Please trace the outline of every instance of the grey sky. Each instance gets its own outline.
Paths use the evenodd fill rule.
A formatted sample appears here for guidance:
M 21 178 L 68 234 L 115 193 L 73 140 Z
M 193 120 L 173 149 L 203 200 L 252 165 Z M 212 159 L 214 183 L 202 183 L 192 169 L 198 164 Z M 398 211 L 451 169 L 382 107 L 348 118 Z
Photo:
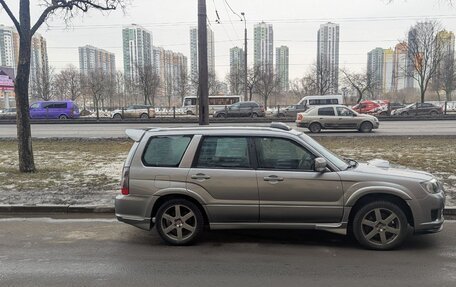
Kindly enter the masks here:
M 235 11 L 247 13 L 249 36 L 249 62 L 253 61 L 253 25 L 262 20 L 274 24 L 274 46 L 287 45 L 290 49 L 290 79 L 302 76 L 315 60 L 316 54 L 316 34 L 320 24 L 330 21 L 340 24 L 341 28 L 340 59 L 340 66 L 359 71 L 365 69 L 367 52 L 375 47 L 392 48 L 399 40 L 404 38 L 408 28 L 418 20 L 439 19 L 447 30 L 456 30 L 456 8 L 449 7 L 445 1 L 433 0 L 397 0 L 390 4 L 385 0 L 268 0 L 226 0 Z M 74 19 L 70 28 L 66 28 L 62 20 L 56 17 L 48 21 L 49 27 L 43 26 L 39 32 L 47 39 L 50 64 L 58 71 L 68 64 L 78 65 L 78 54 L 77 47 L 89 44 L 116 53 L 117 68 L 122 70 L 122 49 L 121 26 L 134 23 L 142 25 L 153 33 L 153 44 L 189 55 L 189 27 L 196 24 L 197 0 L 133 0 L 133 6 L 129 8 L 126 15 L 119 11 L 115 11 L 106 16 L 94 10 L 88 14 Z M 209 19 L 215 34 L 216 48 L 216 68 L 219 78 L 224 78 L 229 69 L 229 49 L 234 46 L 243 46 L 243 22 L 229 11 L 224 0 L 207 0 Z M 8 25 L 13 24 L 2 10 L 0 14 L 0 23 Z M 41 8 L 35 5 L 41 1 L 32 1 L 32 12 L 36 18 Z M 222 24 L 215 24 L 215 5 L 219 13 Z M 16 0 L 5 0 L 9 5 Z

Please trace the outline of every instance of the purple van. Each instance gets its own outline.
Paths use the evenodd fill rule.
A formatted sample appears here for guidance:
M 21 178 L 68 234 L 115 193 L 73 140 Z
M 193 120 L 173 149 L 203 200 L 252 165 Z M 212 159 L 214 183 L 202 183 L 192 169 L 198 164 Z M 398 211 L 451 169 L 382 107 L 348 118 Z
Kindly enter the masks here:
M 72 101 L 42 101 L 34 103 L 30 106 L 30 118 L 33 119 L 77 119 L 80 115 L 78 106 Z

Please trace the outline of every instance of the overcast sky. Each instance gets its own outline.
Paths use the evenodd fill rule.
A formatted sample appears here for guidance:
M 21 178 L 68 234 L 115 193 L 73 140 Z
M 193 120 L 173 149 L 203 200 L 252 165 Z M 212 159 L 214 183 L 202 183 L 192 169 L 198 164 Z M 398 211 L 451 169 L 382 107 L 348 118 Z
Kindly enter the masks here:
M 290 79 L 301 77 L 316 59 L 316 35 L 320 24 L 330 21 L 340 24 L 340 66 L 359 71 L 364 70 L 367 62 L 367 52 L 376 47 L 388 48 L 392 47 L 405 37 L 407 31 L 416 21 L 430 19 L 439 19 L 447 30 L 456 30 L 456 7 L 449 7 L 445 0 L 397 0 L 392 3 L 384 0 L 241 0 L 207 0 L 209 21 L 215 34 L 216 48 L 216 68 L 219 78 L 224 78 L 229 69 L 229 48 L 236 46 L 243 47 L 243 33 L 244 25 L 226 6 L 227 1 L 236 12 L 246 12 L 249 43 L 249 62 L 253 62 L 253 25 L 261 21 L 272 23 L 274 30 L 274 46 L 287 45 L 290 49 Z M 190 53 L 189 41 L 189 27 L 197 24 L 197 0 L 132 0 L 133 5 L 128 8 L 125 15 L 119 10 L 104 16 L 99 12 L 94 10 L 87 14 L 74 19 L 70 27 L 66 28 L 61 18 L 55 17 L 48 21 L 48 27 L 43 26 L 39 31 L 47 40 L 50 65 L 59 70 L 70 64 L 78 65 L 78 47 L 88 44 L 116 53 L 117 69 L 123 70 L 121 29 L 123 25 L 135 23 L 143 26 L 153 32 L 153 45 L 184 53 L 188 58 Z M 38 6 L 39 0 L 32 0 L 31 9 L 35 19 L 42 8 Z M 0 24 L 12 25 L 7 15 L 1 10 L 0 15 Z M 6 0 L 17 14 L 16 0 Z M 217 8 L 222 24 L 215 24 Z

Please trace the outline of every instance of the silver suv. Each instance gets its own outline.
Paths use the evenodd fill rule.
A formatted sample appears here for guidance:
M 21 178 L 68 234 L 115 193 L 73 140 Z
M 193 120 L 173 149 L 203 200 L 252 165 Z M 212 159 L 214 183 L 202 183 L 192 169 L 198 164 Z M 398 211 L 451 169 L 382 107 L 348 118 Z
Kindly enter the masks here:
M 186 245 L 195 242 L 200 236 L 205 226 L 211 229 L 256 229 L 260 228 L 283 229 L 317 229 L 352 235 L 364 246 L 372 249 L 385 250 L 397 247 L 412 233 L 428 233 L 441 231 L 444 220 L 442 215 L 445 201 L 442 183 L 429 173 L 389 167 L 387 162 L 377 160 L 369 163 L 361 163 L 336 156 L 311 138 L 280 123 L 274 123 L 269 127 L 166 128 L 139 130 L 127 130 L 127 135 L 135 141 L 124 165 L 121 187 L 121 195 L 116 196 L 115 207 L 117 219 L 149 231 L 155 226 L 162 239 L 171 245 Z

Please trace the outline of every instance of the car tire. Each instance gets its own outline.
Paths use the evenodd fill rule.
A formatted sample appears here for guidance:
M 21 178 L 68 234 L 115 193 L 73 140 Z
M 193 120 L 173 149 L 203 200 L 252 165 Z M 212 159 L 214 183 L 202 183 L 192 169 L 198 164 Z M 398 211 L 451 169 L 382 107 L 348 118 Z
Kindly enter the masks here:
M 120 120 L 122 120 L 122 115 L 120 114 L 114 114 L 113 117 L 113 119 Z
M 361 124 L 359 130 L 360 132 L 367 133 L 371 132 L 373 128 L 373 124 L 370 122 L 364 122 L 362 123 Z
M 285 114 L 284 113 L 280 113 L 279 112 L 278 117 L 285 117 Z
M 204 219 L 201 210 L 192 202 L 185 199 L 174 199 L 164 203 L 158 210 L 156 216 L 156 221 L 155 225 L 160 236 L 165 243 L 178 246 L 181 245 L 189 245 L 195 243 L 202 234 L 204 225 Z
M 216 115 L 216 118 L 226 118 L 226 114 L 222 113 L 220 113 Z
M 254 113 L 252 114 L 251 115 L 252 118 L 257 118 L 258 116 L 258 114 L 256 113 Z
M 149 119 L 149 115 L 145 113 L 144 113 L 140 115 L 140 119 Z
M 409 113 L 405 111 L 406 112 L 403 112 L 399 115 L 404 116 L 409 116 Z
M 407 239 L 410 234 L 411 229 L 408 223 L 406 215 L 400 206 L 392 202 L 386 201 L 375 201 L 367 204 L 358 210 L 353 218 L 352 225 L 352 231 L 355 238 L 361 245 L 369 249 L 378 250 L 390 250 L 398 247 Z
M 193 115 L 195 114 L 191 111 L 189 110 L 185 113 L 188 115 Z
M 439 113 L 436 111 L 431 111 L 430 114 L 430 116 L 437 116 Z
M 63 120 L 67 120 L 68 118 L 68 116 L 66 115 L 61 115 L 60 114 L 59 119 Z
M 309 129 L 311 133 L 320 133 L 321 131 L 321 125 L 318 123 L 312 123 L 311 125 L 310 123 Z

